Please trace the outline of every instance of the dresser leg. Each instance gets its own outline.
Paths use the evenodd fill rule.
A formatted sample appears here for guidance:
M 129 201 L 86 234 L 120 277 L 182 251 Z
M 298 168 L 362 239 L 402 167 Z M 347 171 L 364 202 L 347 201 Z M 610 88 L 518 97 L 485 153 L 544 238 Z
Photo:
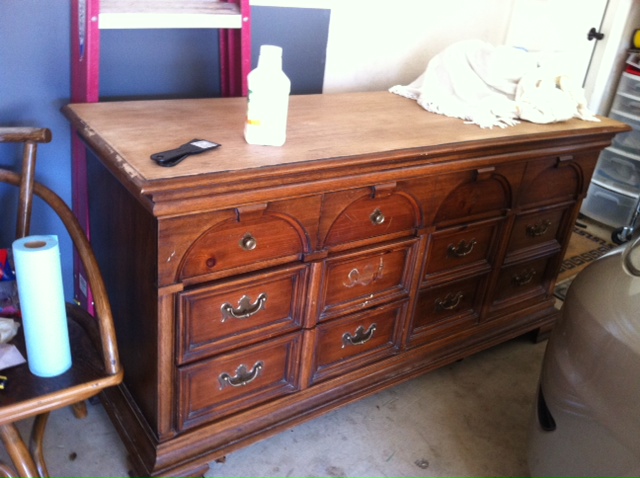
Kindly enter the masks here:
M 542 326 L 537 329 L 533 331 L 533 339 L 534 343 L 539 343 L 548 339 L 553 328 L 553 324 L 549 324 Z

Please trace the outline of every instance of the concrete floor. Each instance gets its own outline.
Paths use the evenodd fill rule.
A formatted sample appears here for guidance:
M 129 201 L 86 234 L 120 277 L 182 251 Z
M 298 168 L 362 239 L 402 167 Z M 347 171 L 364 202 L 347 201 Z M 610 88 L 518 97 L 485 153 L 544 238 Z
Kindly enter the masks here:
M 521 476 L 528 476 L 526 457 L 528 430 L 535 393 L 546 342 L 534 344 L 529 337 L 523 336 L 353 404 L 229 455 L 225 463 L 212 463 L 207 477 L 265 477 L 286 476 L 309 477 L 354 477 Z M 45 438 L 45 454 L 51 476 L 127 477 L 128 467 L 125 450 L 101 405 L 89 405 L 89 418 L 76 420 L 68 408 L 54 412 L 50 418 Z

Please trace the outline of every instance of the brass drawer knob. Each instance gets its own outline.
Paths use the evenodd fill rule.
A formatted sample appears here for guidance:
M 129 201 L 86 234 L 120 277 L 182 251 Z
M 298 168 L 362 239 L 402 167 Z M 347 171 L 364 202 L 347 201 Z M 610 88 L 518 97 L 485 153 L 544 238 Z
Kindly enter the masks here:
M 254 250 L 257 246 L 257 241 L 251 234 L 247 234 L 241 239 L 240 243 L 240 247 L 244 250 L 249 251 Z
M 239 387 L 247 385 L 256 379 L 264 368 L 264 363 L 259 360 L 250 371 L 246 365 L 242 364 L 237 368 L 235 376 L 232 376 L 228 373 L 223 373 L 219 376 L 220 390 L 226 387 L 225 386 L 229 385 L 233 387 Z
M 386 219 L 383 213 L 378 209 L 377 209 L 370 215 L 370 219 L 373 225 L 380 225 L 384 223 Z

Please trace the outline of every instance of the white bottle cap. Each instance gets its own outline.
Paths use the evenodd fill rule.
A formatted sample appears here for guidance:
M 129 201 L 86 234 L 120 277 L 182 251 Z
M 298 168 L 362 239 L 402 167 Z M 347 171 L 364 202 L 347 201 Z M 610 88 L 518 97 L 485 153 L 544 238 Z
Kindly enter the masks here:
M 261 56 L 278 58 L 276 57 L 282 57 L 282 48 L 278 46 L 272 45 L 261 45 L 260 50 L 260 54 Z
M 258 66 L 282 69 L 282 48 L 278 46 L 272 45 L 261 45 L 260 50 L 260 54 L 258 60 Z

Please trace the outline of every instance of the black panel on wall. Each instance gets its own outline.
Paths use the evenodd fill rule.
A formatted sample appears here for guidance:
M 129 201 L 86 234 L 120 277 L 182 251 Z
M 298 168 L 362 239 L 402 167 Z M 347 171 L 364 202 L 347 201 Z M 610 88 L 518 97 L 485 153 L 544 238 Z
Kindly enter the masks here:
M 150 29 L 146 30 L 101 30 L 101 52 L 100 91 L 101 99 L 117 99 L 129 97 L 143 98 L 200 97 L 220 97 L 218 31 L 210 29 Z
M 279 7 L 262 7 L 254 6 L 252 10 L 252 43 L 253 47 L 252 66 L 257 65 L 260 44 L 271 44 L 283 47 L 283 69 L 292 82 L 292 94 L 322 93 L 330 15 L 330 10 L 324 9 L 291 8 Z
M 188 97 L 219 97 L 220 93 L 218 30 L 204 29 L 150 29 L 146 30 L 101 30 L 101 43 L 100 100 Z M 330 10 L 318 9 L 271 7 L 252 7 L 252 66 L 256 66 L 260 44 L 275 44 L 283 47 L 283 69 L 292 81 L 292 94 L 322 93 Z

